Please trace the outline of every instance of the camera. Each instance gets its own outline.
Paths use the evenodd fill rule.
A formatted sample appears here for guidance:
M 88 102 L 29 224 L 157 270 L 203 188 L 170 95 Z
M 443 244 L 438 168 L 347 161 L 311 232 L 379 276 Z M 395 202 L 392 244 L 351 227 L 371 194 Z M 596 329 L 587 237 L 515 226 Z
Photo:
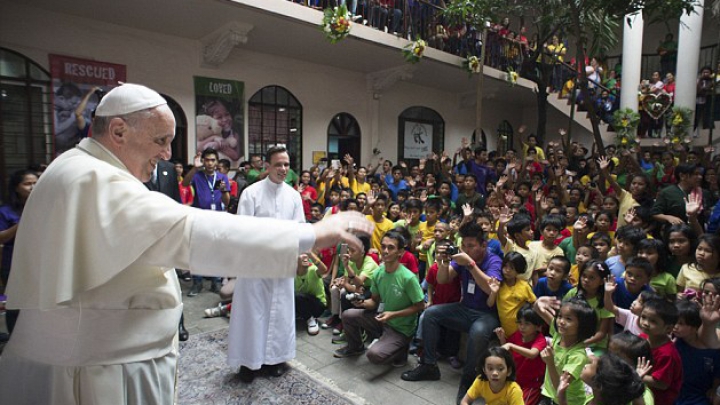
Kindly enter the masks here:
M 343 242 L 340 246 L 339 250 L 339 254 L 342 255 L 348 254 L 348 244 L 344 243 Z
M 460 253 L 459 252 L 459 250 L 457 246 L 451 245 L 447 245 L 445 253 L 450 256 Z
M 220 186 L 222 182 L 222 180 L 219 180 L 215 182 L 213 188 L 215 190 L 219 190 L 220 188 Z
M 357 301 L 364 300 L 365 298 L 363 294 L 359 293 L 347 293 L 345 296 L 345 298 L 349 301 Z

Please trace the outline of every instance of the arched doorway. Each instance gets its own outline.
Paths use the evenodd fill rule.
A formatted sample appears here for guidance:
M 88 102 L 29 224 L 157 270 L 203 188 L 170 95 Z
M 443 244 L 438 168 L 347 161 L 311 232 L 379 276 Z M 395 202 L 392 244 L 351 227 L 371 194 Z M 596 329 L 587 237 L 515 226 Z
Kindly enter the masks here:
M 172 142 L 171 146 L 172 154 L 172 160 L 177 160 L 183 162 L 183 164 L 190 161 L 188 159 L 187 132 L 188 128 L 186 115 L 179 104 L 172 98 L 164 94 L 162 94 L 173 114 L 176 122 L 176 128 L 175 137 Z
M 33 163 L 50 163 L 53 155 L 53 107 L 51 103 L 51 81 L 49 72 L 30 59 L 19 53 L 5 48 L 0 48 L 0 178 L 3 200 L 6 200 L 6 180 L 13 171 L 26 168 Z
M 328 126 L 327 135 L 327 143 L 328 159 L 342 159 L 346 154 L 350 154 L 357 162 L 360 162 L 361 156 L 361 132 L 360 127 L 357 121 L 351 114 L 342 112 L 336 115 L 332 118 Z
M 248 128 L 248 150 L 250 154 L 260 154 L 264 155 L 269 147 L 278 144 L 283 144 L 287 147 L 292 169 L 299 173 L 302 167 L 302 106 L 293 94 L 285 88 L 278 86 L 268 86 L 259 90 L 249 99 L 248 112 L 249 123 Z
M 419 159 L 425 158 L 434 151 L 440 151 L 444 150 L 444 121 L 440 114 L 433 110 L 427 107 L 415 106 L 405 110 L 398 116 L 398 160 L 404 160 L 413 166 L 418 163 Z

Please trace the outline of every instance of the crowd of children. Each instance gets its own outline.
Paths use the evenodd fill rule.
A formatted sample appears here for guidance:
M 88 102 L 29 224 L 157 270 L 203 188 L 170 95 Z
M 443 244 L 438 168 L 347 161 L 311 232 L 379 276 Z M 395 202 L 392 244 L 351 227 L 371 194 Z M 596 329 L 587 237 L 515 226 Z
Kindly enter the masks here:
M 709 404 L 718 405 L 720 377 L 720 295 L 720 236 L 705 231 L 720 212 L 715 207 L 718 199 L 704 175 L 707 170 L 716 171 L 719 161 L 700 152 L 669 150 L 672 181 L 663 183 L 658 175 L 659 161 L 645 160 L 633 151 L 609 147 L 600 155 L 570 141 L 566 150 L 552 141 L 544 150 L 531 135 L 521 151 L 489 152 L 481 145 L 471 150 L 465 141 L 453 157 L 444 153 L 419 160 L 417 165 L 380 160 L 376 166 L 357 167 L 348 155 L 340 168 L 310 168 L 302 187 L 316 190 L 317 199 L 308 203 L 307 219 L 314 222 L 341 210 L 359 210 L 377 225 L 374 234 L 365 241 L 365 251 L 347 251 L 343 244 L 318 255 L 328 269 L 324 278 L 331 316 L 321 325 L 334 331 L 333 343 L 344 343 L 343 311 L 358 307 L 357 301 L 373 296 L 377 272 L 384 270 L 383 236 L 390 231 L 399 231 L 407 242 L 399 263 L 416 275 L 426 294 L 426 308 L 460 302 L 466 294 L 486 292 L 486 306 L 498 320 L 488 349 L 476 357 L 478 378 L 457 400 L 465 404 L 482 397 L 487 404 Z M 502 271 L 487 277 L 479 261 L 477 266 L 487 282 L 478 282 L 478 292 L 466 290 L 459 277 L 451 278 L 437 268 L 464 256 L 461 230 L 471 225 L 481 228 L 488 255 L 502 258 Z M 436 350 L 456 368 L 461 368 L 460 331 L 447 326 Z M 409 351 L 423 352 L 422 332 L 417 330 Z

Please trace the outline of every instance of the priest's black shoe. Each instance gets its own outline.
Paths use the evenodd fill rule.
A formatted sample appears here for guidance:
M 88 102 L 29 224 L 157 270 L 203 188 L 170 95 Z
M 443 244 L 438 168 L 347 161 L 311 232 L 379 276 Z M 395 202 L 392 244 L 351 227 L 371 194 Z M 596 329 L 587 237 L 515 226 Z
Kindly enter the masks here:
M 189 333 L 184 326 L 184 315 L 181 315 L 181 319 L 179 323 L 178 336 L 179 340 L 182 341 L 187 341 L 189 337 Z
M 263 369 L 268 376 L 273 377 L 279 377 L 283 375 L 288 370 L 288 366 L 284 363 L 279 363 L 281 364 L 271 365 L 263 365 Z
M 254 379 L 256 376 L 256 371 L 252 370 L 247 367 L 241 365 L 238 375 L 241 381 L 245 383 L 251 383 Z

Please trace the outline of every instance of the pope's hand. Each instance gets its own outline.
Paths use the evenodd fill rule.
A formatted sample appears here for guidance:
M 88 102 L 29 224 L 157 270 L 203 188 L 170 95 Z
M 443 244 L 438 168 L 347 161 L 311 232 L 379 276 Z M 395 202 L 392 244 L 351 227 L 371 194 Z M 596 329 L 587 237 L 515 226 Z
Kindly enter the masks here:
M 364 250 L 362 243 L 358 238 L 359 235 L 363 235 L 370 236 L 374 229 L 374 224 L 366 219 L 366 217 L 360 213 L 352 211 L 346 211 L 331 215 L 312 225 L 316 236 L 315 249 L 322 249 L 335 246 L 341 242 L 347 243 L 356 250 Z

